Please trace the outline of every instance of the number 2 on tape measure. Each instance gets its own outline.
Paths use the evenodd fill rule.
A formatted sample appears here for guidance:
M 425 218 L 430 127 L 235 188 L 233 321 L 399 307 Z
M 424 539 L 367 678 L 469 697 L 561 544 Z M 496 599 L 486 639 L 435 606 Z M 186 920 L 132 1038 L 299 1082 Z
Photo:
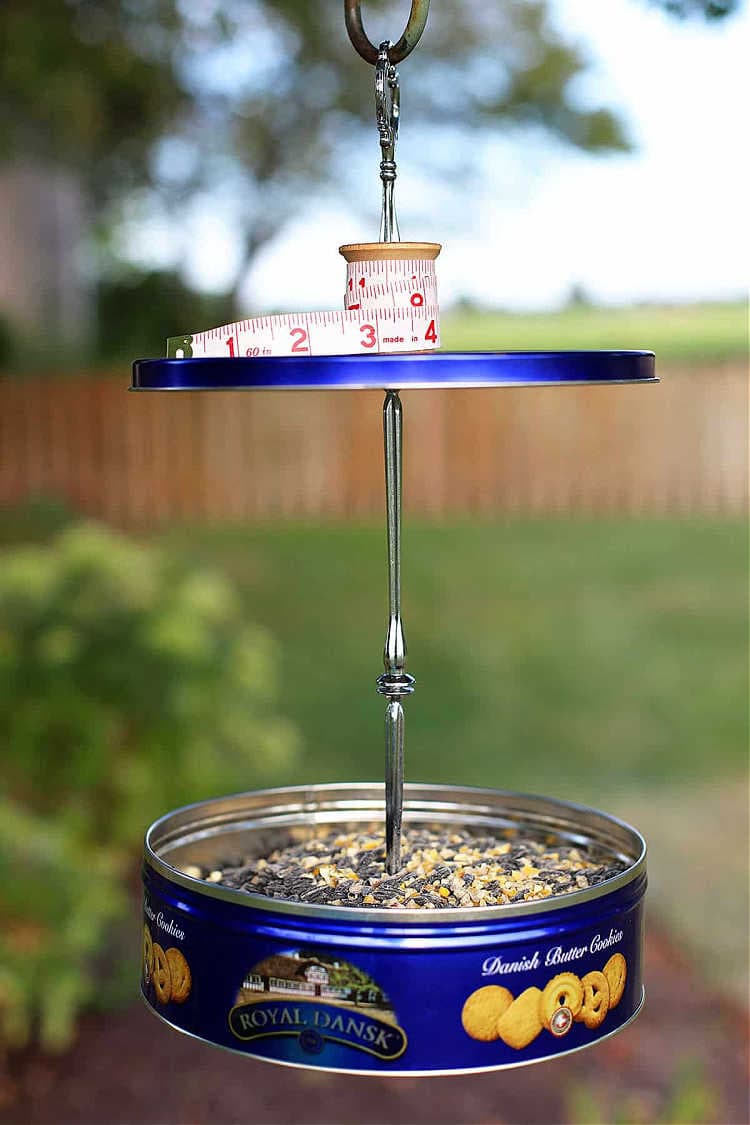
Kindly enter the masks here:
M 291 349 L 292 353 L 303 354 L 309 354 L 308 333 L 306 329 L 298 326 L 291 329 L 289 334 L 295 339 Z

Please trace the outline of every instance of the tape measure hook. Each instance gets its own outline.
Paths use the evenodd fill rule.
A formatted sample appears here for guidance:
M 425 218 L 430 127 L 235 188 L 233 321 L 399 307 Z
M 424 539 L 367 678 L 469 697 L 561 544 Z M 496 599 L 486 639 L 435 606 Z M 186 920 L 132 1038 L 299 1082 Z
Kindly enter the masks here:
M 429 12 L 430 0 L 412 0 L 410 13 L 405 30 L 399 40 L 393 45 L 389 46 L 388 58 L 391 63 L 396 64 L 402 62 L 411 52 L 419 41 L 425 28 Z M 361 13 L 361 0 L 344 0 L 345 22 L 348 35 L 352 44 L 363 59 L 373 65 L 377 65 L 379 50 L 370 41 L 364 29 Z

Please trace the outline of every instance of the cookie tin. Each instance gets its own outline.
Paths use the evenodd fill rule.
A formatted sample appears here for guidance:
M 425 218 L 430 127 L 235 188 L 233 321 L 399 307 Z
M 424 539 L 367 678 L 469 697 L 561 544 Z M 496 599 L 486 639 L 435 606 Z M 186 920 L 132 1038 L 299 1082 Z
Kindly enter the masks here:
M 462 1073 L 525 1065 L 588 1047 L 621 1030 L 634 1019 L 643 1004 L 642 965 L 646 846 L 638 831 L 602 812 L 549 798 L 486 789 L 412 784 L 405 787 L 404 816 L 406 825 L 460 826 L 482 833 L 518 828 L 604 849 L 628 863 L 625 871 L 595 886 L 539 901 L 460 909 L 401 909 L 333 907 L 275 900 L 190 877 L 180 869 L 194 865 L 204 870 L 238 855 L 266 854 L 295 835 L 326 825 L 343 829 L 381 823 L 383 815 L 383 785 L 367 784 L 290 787 L 219 798 L 174 811 L 152 824 L 145 836 L 142 994 L 147 1004 L 166 1024 L 208 1043 L 275 1063 L 362 1074 L 419 1075 Z

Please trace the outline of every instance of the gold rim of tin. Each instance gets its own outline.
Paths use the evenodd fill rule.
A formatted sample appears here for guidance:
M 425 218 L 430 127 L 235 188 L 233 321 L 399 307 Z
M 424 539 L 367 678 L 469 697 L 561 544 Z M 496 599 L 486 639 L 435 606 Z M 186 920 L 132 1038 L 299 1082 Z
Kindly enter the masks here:
M 567 909 L 618 892 L 645 872 L 647 848 L 641 833 L 625 822 L 591 807 L 537 795 L 473 787 L 408 783 L 404 786 L 404 822 L 451 824 L 487 829 L 515 826 L 563 834 L 569 841 L 606 848 L 630 864 L 619 876 L 580 891 L 529 902 L 484 907 L 425 909 L 327 906 L 274 899 L 193 878 L 163 859 L 176 849 L 240 831 L 247 833 L 329 824 L 371 823 L 384 817 L 383 785 L 365 782 L 281 787 L 216 798 L 177 809 L 156 820 L 145 833 L 144 862 L 165 879 L 199 894 L 287 916 L 386 924 L 390 926 L 466 922 L 483 922 L 527 915 L 531 917 Z
M 339 247 L 339 253 L 349 262 L 392 260 L 435 260 L 441 252 L 442 244 L 427 242 L 377 242 L 367 243 L 346 244 Z

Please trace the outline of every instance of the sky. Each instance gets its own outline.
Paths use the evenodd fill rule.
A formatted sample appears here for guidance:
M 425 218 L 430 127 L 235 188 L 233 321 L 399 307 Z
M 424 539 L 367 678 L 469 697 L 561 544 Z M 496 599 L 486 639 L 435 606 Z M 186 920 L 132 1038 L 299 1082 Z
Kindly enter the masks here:
M 402 200 L 401 238 L 437 240 L 445 245 L 437 266 L 442 304 L 464 298 L 489 306 L 517 309 L 547 309 L 564 303 L 575 285 L 603 304 L 733 299 L 748 293 L 748 136 L 750 17 L 746 4 L 736 17 L 712 24 L 696 19 L 681 23 L 641 0 L 557 0 L 552 10 L 559 27 L 585 50 L 592 63 L 577 92 L 582 99 L 617 109 L 636 148 L 633 154 L 597 157 L 575 153 L 559 145 L 492 142 L 480 155 L 484 176 L 441 229 L 417 230 L 405 222 L 425 184 L 409 168 L 409 145 L 417 142 L 403 127 L 398 150 L 397 202 Z M 379 148 L 372 128 L 372 221 L 340 204 L 317 199 L 258 257 L 244 289 L 251 311 L 340 307 L 344 266 L 336 251 L 339 242 L 377 240 Z M 203 288 L 221 287 L 232 259 L 231 237 L 220 214 L 204 211 L 193 217 L 195 248 L 188 261 L 189 280 Z M 408 91 L 408 63 L 401 67 L 403 99 Z

